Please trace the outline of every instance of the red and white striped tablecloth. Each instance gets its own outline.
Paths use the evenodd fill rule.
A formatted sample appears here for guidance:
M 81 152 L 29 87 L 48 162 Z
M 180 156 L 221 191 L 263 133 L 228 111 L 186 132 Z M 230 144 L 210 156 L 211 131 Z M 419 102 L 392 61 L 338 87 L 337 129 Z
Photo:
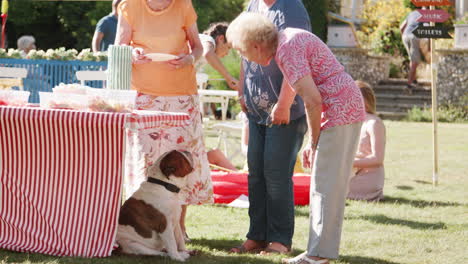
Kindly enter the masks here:
M 172 126 L 186 125 L 188 115 L 168 113 L 135 113 L 131 114 L 113 113 L 98 113 L 34 108 L 0 107 L 0 247 L 17 251 L 35 252 L 63 256 L 103 257 L 111 254 L 116 233 L 122 188 L 122 178 L 124 167 L 125 128 L 146 128 L 159 125 Z

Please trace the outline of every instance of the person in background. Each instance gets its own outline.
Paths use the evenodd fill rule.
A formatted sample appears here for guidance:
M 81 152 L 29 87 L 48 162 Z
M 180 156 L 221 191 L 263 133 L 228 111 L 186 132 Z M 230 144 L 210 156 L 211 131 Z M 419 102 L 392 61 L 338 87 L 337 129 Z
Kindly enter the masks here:
M 196 68 L 198 72 L 208 63 L 223 76 L 227 83 L 230 88 L 237 91 L 238 89 L 239 81 L 231 75 L 222 63 L 220 59 L 224 57 L 229 53 L 230 47 L 227 42 L 225 35 L 229 23 L 222 22 L 218 23 L 214 23 L 209 26 L 209 28 L 199 35 L 201 42 L 203 46 L 203 55 L 201 59 L 197 61 Z
M 21 53 L 22 58 L 26 58 L 26 57 L 30 50 L 32 50 L 36 49 L 35 40 L 34 36 L 26 35 L 25 36 L 21 36 L 17 41 L 17 46 Z
M 338 258 L 346 194 L 359 139 L 360 128 L 365 118 L 365 108 L 362 95 L 354 81 L 324 42 L 312 33 L 302 29 L 287 27 L 281 31 L 265 16 L 252 13 L 244 13 L 231 22 L 226 34 L 229 42 L 246 59 L 262 65 L 269 65 L 274 58 L 286 80 L 302 99 L 305 107 L 310 140 L 303 152 L 304 168 L 312 167 L 310 190 L 310 207 L 309 240 L 306 252 L 291 259 L 284 259 L 282 263 L 295 264 L 322 264 L 329 263 L 329 259 Z M 283 202 L 273 200 L 270 205 L 274 207 Z M 273 152 L 266 152 L 264 158 L 269 160 Z M 249 143 L 249 156 L 251 151 L 251 139 Z M 276 162 L 289 163 L 285 159 Z M 289 216 L 282 215 L 277 218 L 286 218 Z M 275 143 L 280 144 L 281 138 Z M 249 197 L 253 194 L 249 190 Z
M 416 20 L 421 16 L 416 7 L 411 1 L 405 0 L 405 5 L 414 11 L 410 12 L 400 26 L 400 30 L 402 35 L 402 40 L 409 57 L 410 61 L 410 69 L 408 75 L 407 86 L 407 90 L 410 95 L 417 84 L 416 75 L 417 68 L 421 60 L 420 39 L 415 36 L 413 32 L 421 23 Z
M 357 86 L 359 87 L 364 98 L 366 113 L 366 118 L 361 128 L 360 140 L 357 153 L 353 165 L 356 171 L 350 180 L 349 191 L 347 197 L 349 199 L 357 200 L 378 201 L 383 198 L 383 191 L 385 174 L 383 165 L 385 152 L 385 127 L 382 121 L 376 114 L 376 102 L 373 90 L 368 83 L 361 81 L 356 81 Z
M 145 167 L 151 166 L 164 152 L 176 149 L 182 149 L 192 153 L 194 161 L 194 171 L 186 177 L 187 186 L 180 186 L 181 190 L 179 196 L 183 204 L 181 219 L 181 229 L 185 232 L 185 217 L 188 204 L 213 203 L 213 193 L 209 166 L 204 143 L 202 120 L 200 116 L 199 97 L 197 93 L 196 73 L 194 65 L 201 56 L 203 52 L 196 21 L 197 16 L 191 0 L 122 0 L 118 8 L 119 19 L 115 45 L 132 45 L 132 89 L 137 90 L 136 107 L 141 110 L 156 111 L 164 111 L 184 113 L 190 116 L 189 125 L 184 127 L 160 128 L 153 130 L 142 144 L 146 160 Z M 162 62 L 155 62 L 145 55 L 151 53 L 162 53 L 174 55 L 175 59 Z
M 51 89 L 50 78 L 49 74 L 45 74 L 45 68 L 44 70 L 45 65 L 38 65 L 34 71 L 28 71 L 27 77 L 23 79 L 23 85 L 25 90 L 33 89 L 33 87 L 40 87 L 45 90 Z M 35 42 L 35 38 L 29 35 L 25 35 L 20 37 L 17 41 L 17 47 L 21 54 L 22 58 L 27 58 L 28 54 L 32 50 L 37 49 Z M 35 93 L 38 91 L 34 92 Z
M 203 55 L 197 62 L 195 67 L 196 67 L 197 72 L 203 72 L 203 67 L 208 64 L 209 64 L 222 75 L 230 88 L 237 91 L 239 85 L 239 81 L 231 75 L 225 67 L 220 59 L 224 57 L 229 53 L 230 47 L 227 43 L 225 35 L 228 25 L 226 22 L 219 22 L 208 25 L 210 26 L 202 34 L 199 34 L 200 40 L 203 46 Z M 217 108 L 216 104 L 210 103 L 210 110 L 218 121 L 222 118 L 222 110 Z M 218 154 L 221 154 L 221 152 L 216 153 L 212 152 L 207 155 L 214 155 L 218 161 L 227 165 Z M 231 118 L 231 113 L 228 109 L 227 118 Z M 207 89 L 212 86 L 209 83 Z M 205 109 L 204 112 L 208 112 Z
M 248 181 L 250 226 L 244 242 L 237 247 L 230 249 L 234 253 L 254 252 L 263 251 L 262 254 L 279 253 L 286 253 L 290 252 L 294 230 L 294 204 L 292 176 L 298 153 L 302 145 L 304 136 L 307 130 L 307 123 L 302 99 L 295 95 L 293 90 L 283 79 L 283 75 L 274 60 L 267 66 L 243 59 L 241 64 L 239 98 L 243 110 L 247 115 L 249 122 L 249 140 L 247 157 L 249 172 Z M 301 0 L 251 0 L 248 5 L 247 12 L 264 14 L 280 30 L 289 27 L 301 28 L 310 31 L 311 27 L 308 14 Z M 287 94 L 293 93 L 293 97 Z
M 108 15 L 100 19 L 96 26 L 92 41 L 92 48 L 93 52 L 103 51 L 107 50 L 109 45 L 114 43 L 116 35 L 117 25 L 118 21 L 117 12 L 117 8 L 121 0 L 113 0 L 112 5 L 112 12 Z

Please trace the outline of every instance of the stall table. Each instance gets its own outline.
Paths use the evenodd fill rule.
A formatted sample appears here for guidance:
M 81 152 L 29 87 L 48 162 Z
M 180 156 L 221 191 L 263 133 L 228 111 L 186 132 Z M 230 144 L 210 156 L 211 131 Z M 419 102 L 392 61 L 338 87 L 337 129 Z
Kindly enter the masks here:
M 114 246 L 124 179 L 126 174 L 125 149 L 136 143 L 132 140 L 126 147 L 127 138 L 137 130 L 148 129 L 160 126 L 184 126 L 189 124 L 189 116 L 185 114 L 135 111 L 134 113 L 105 113 L 63 110 L 55 110 L 27 107 L 9 107 L 1 106 L 0 111 L 0 248 L 18 251 L 33 252 L 62 256 L 101 257 L 109 256 Z

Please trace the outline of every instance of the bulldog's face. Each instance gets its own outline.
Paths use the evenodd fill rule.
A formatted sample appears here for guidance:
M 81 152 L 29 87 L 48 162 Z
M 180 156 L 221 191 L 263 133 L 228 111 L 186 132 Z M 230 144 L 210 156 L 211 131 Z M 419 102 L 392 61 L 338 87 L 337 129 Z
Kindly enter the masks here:
M 178 177 L 184 177 L 193 171 L 193 165 L 192 155 L 188 152 L 184 152 L 173 150 L 167 154 L 160 162 L 160 170 L 167 178 L 171 175 Z

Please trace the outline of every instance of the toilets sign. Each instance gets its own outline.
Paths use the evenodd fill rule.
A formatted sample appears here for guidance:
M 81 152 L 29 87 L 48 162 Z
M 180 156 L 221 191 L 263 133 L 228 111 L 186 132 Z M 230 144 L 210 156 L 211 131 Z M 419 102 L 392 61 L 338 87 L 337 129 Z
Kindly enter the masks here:
M 433 27 L 427 26 L 419 26 L 412 32 L 416 37 L 421 38 L 451 38 L 451 37 L 448 33 L 448 29 L 444 27 L 438 26 L 431 26 Z

